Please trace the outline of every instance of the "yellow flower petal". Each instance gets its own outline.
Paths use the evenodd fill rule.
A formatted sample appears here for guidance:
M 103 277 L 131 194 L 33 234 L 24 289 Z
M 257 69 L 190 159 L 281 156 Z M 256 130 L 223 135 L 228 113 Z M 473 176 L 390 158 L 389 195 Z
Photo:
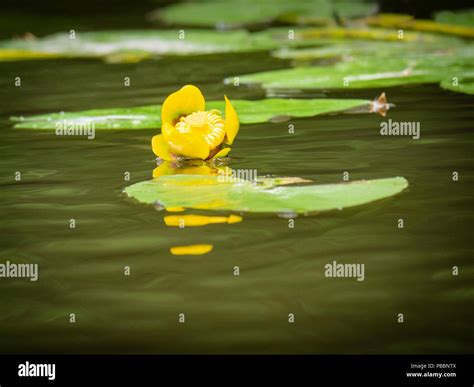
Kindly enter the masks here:
M 226 156 L 231 150 L 231 148 L 225 148 L 223 149 L 222 149 L 211 158 L 213 159 L 218 158 L 222 158 Z
M 163 136 L 164 141 L 166 141 L 167 142 L 170 136 L 175 130 L 175 128 L 173 124 L 169 123 L 162 123 L 161 132 L 161 133 Z
M 202 136 L 189 133 L 181 133 L 176 130 L 174 130 L 169 136 L 167 140 L 168 142 L 169 149 L 173 154 L 193 158 L 198 158 L 204 160 L 208 158 L 210 150 L 209 146 Z
M 169 123 L 173 124 L 182 116 L 190 114 L 194 112 L 203 111 L 205 110 L 205 100 L 200 90 L 196 86 L 190 85 L 186 85 L 176 92 L 169 95 L 164 102 L 162 106 L 162 123 Z
M 176 255 L 201 255 L 205 254 L 209 252 L 213 249 L 213 245 L 209 244 L 198 244 L 196 245 L 183 246 L 179 246 L 171 247 L 170 250 L 171 254 Z
M 155 154 L 156 155 L 162 159 L 165 160 L 169 161 L 173 160 L 173 156 L 169 153 L 169 148 L 167 144 L 164 140 L 162 135 L 155 135 L 152 139 L 152 149 Z
M 228 98 L 224 95 L 226 104 L 225 109 L 225 128 L 227 141 L 225 142 L 228 144 L 232 144 L 238 132 L 239 128 L 239 121 L 237 113 Z

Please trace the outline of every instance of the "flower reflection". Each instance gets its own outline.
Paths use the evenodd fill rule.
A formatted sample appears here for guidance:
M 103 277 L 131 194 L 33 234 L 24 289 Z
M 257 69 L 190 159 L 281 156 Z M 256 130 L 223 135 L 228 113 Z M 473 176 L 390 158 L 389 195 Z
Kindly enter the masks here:
M 153 178 L 158 179 L 163 176 L 180 174 L 187 175 L 211 176 L 220 175 L 231 175 L 232 171 L 228 166 L 218 166 L 198 160 L 189 160 L 183 161 L 176 160 L 174 161 L 164 161 L 153 170 Z M 166 226 L 183 228 L 190 227 L 200 227 L 215 224 L 233 224 L 241 222 L 244 219 L 240 216 L 233 214 L 226 216 L 215 216 L 196 214 L 180 214 L 178 215 L 168 215 L 164 216 L 164 222 Z M 214 246 L 211 244 L 195 244 L 183 246 L 174 246 L 169 249 L 172 255 L 201 255 L 206 254 L 212 251 Z M 166 208 L 166 212 L 184 212 L 187 208 L 179 207 Z
M 211 244 L 197 244 L 193 245 L 183 246 L 179 246 L 171 247 L 170 250 L 171 254 L 176 255 L 202 255 L 208 253 L 213 250 L 213 245 Z

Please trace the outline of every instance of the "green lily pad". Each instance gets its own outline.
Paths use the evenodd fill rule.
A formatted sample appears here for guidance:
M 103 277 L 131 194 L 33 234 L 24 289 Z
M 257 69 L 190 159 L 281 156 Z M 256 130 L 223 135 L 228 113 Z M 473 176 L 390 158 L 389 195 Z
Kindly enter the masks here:
M 279 70 L 239 76 L 240 84 L 255 84 L 267 89 L 332 89 L 355 88 L 387 87 L 413 83 L 426 83 L 439 81 L 439 79 L 445 75 L 439 70 L 412 68 L 410 62 L 404 58 L 394 58 L 388 61 L 376 61 L 372 58 L 350 62 L 339 63 L 333 66 L 299 67 L 291 69 Z
M 94 129 L 146 129 L 159 128 L 161 125 L 161 105 L 151 105 L 145 106 L 126 108 L 97 109 L 75 112 L 65 112 L 36 115 L 25 117 L 11 117 L 10 120 L 16 122 L 13 128 L 29 129 L 54 130 L 59 127 L 63 128 L 69 125 L 77 127 L 83 126 L 86 128 L 93 125 Z
M 466 50 L 472 50 L 471 46 L 464 43 L 458 39 L 452 38 L 439 38 L 432 41 L 375 41 L 369 42 L 362 40 L 321 40 L 317 47 L 299 48 L 284 48 L 273 52 L 272 55 L 279 58 L 306 61 L 334 58 L 340 61 L 347 60 L 351 58 L 371 57 L 389 59 L 395 56 L 403 56 L 412 61 L 424 60 L 427 55 L 446 57 L 451 58 L 459 54 L 466 57 Z M 474 55 L 468 52 L 468 56 Z
M 257 84 L 268 90 L 279 89 L 332 89 L 386 87 L 409 84 L 430 83 L 437 83 L 450 80 L 454 77 L 462 78 L 471 71 L 474 61 L 474 46 L 470 44 L 464 44 L 455 39 L 445 39 L 443 44 L 399 43 L 382 42 L 372 43 L 365 46 L 359 43 L 351 47 L 347 44 L 337 44 L 324 46 L 319 48 L 291 49 L 277 51 L 275 55 L 284 58 L 293 58 L 297 61 L 303 62 L 304 66 L 288 69 L 264 72 L 239 76 L 240 84 Z M 332 58 L 337 62 L 333 65 L 309 66 L 304 62 L 324 59 Z
M 330 113 L 344 111 L 357 107 L 361 107 L 370 103 L 368 100 L 356 99 L 296 99 L 271 98 L 256 101 L 244 100 L 239 100 L 231 101 L 238 114 L 240 122 L 245 124 L 260 123 L 275 120 L 284 121 L 292 117 L 310 117 Z M 211 102 L 206 105 L 207 108 L 214 108 L 224 112 L 224 103 L 220 101 L 218 102 Z
M 270 23 L 276 20 L 294 23 L 304 23 L 308 22 L 326 24 L 334 22 L 334 15 L 337 11 L 338 16 L 348 18 L 367 16 L 375 10 L 374 3 L 362 1 L 298 0 L 234 0 L 230 2 L 221 0 L 207 0 L 196 2 L 184 2 L 167 6 L 151 13 L 151 18 L 168 24 L 181 26 L 223 28 L 239 28 L 245 26 Z
M 377 26 L 396 29 L 420 31 L 438 34 L 442 34 L 456 36 L 466 38 L 474 38 L 474 30 L 471 22 L 469 19 L 473 17 L 468 13 L 459 14 L 449 13 L 440 14 L 437 21 L 421 19 L 416 19 L 409 15 L 399 14 L 380 14 L 366 18 L 365 22 L 370 26 Z
M 436 13 L 434 18 L 437 22 L 455 25 L 474 27 L 474 9 L 465 9 L 467 10 L 453 11 L 443 11 Z
M 167 175 L 153 180 L 145 181 L 131 185 L 123 190 L 126 194 L 142 203 L 151 204 L 158 203 L 166 208 L 178 207 L 213 210 L 224 210 L 266 213 L 307 213 L 347 208 L 364 204 L 389 197 L 399 193 L 408 186 L 407 179 L 400 177 L 347 183 L 319 185 L 279 186 L 276 181 L 273 185 L 265 184 L 261 185 L 245 180 L 239 180 L 235 182 L 222 182 L 221 177 L 215 176 L 191 175 Z
M 440 86 L 444 89 L 467 94 L 474 95 L 474 73 L 472 73 L 470 77 L 466 77 L 459 79 L 454 83 L 452 79 L 441 81 Z
M 222 32 L 186 29 L 185 31 L 173 30 L 102 31 L 96 32 L 77 32 L 72 40 L 69 32 L 59 33 L 41 38 L 33 39 L 14 39 L 0 42 L 0 60 L 11 60 L 55 57 L 102 57 L 126 61 L 136 61 L 148 56 L 165 55 L 188 55 L 266 50 L 277 47 L 277 43 L 268 34 L 258 33 L 252 34 L 246 31 L 230 31 Z
M 25 129 L 51 129 L 73 127 L 89 126 L 98 129 L 155 129 L 161 127 L 161 105 L 156 105 L 127 108 L 105 109 L 89 110 L 80 112 L 44 114 L 27 117 L 11 117 L 11 120 L 16 122 L 14 127 Z M 281 121 L 287 120 L 291 117 L 309 117 L 327 113 L 343 111 L 357 107 L 368 105 L 370 101 L 358 99 L 280 99 L 276 98 L 252 101 L 246 100 L 231 100 L 238 114 L 240 122 L 244 124 L 260 123 L 274 120 Z M 225 107 L 224 101 L 210 101 L 206 103 L 206 109 L 217 109 L 224 113 Z
M 280 22 L 284 22 L 289 24 L 308 25 L 321 25 L 336 24 L 336 14 L 338 20 L 358 18 L 370 15 L 377 11 L 377 4 L 366 1 L 331 0 L 333 1 L 322 1 L 314 2 L 309 1 L 306 5 L 298 9 L 281 14 L 277 19 Z
M 188 26 L 226 28 L 237 28 L 247 25 L 270 22 L 278 16 L 282 11 L 279 5 L 283 4 L 287 10 L 288 4 L 282 1 L 273 2 L 267 1 L 255 1 L 237 0 L 232 2 L 220 1 L 186 2 L 174 4 L 168 6 L 151 13 L 151 19 L 159 20 L 171 25 Z

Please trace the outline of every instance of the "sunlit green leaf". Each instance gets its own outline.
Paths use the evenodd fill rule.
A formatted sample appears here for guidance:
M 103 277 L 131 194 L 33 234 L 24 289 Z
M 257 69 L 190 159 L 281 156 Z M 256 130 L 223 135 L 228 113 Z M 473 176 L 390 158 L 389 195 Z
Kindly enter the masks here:
M 448 79 L 441 82 L 440 86 L 445 89 L 457 92 L 474 95 L 474 73 L 472 73 L 470 77 L 471 78 L 467 77 L 459 79 L 453 78 L 455 79 Z
M 243 179 L 236 182 L 222 182 L 221 178 L 217 176 L 187 175 L 168 175 L 155 179 L 134 184 L 124 189 L 127 195 L 143 203 L 153 204 L 157 202 L 164 207 L 177 207 L 214 210 L 226 210 L 250 212 L 279 213 L 305 213 L 341 209 L 364 204 L 392 196 L 404 190 L 408 185 L 407 180 L 401 177 L 347 183 L 319 185 L 283 186 L 260 185 Z
M 377 8 L 376 4 L 368 1 L 346 0 L 333 0 L 315 3 L 310 1 L 307 6 L 300 9 L 287 12 L 280 15 L 277 20 L 284 23 L 303 25 L 324 25 L 331 24 L 336 25 L 337 23 L 348 19 L 361 17 L 369 15 L 375 12 Z
M 79 112 L 46 114 L 27 117 L 12 117 L 11 119 L 16 122 L 15 127 L 27 129 L 55 129 L 59 126 L 65 128 L 69 126 L 94 125 L 94 129 L 146 129 L 159 128 L 161 124 L 161 105 L 156 105 L 138 107 L 90 110 Z M 231 100 L 237 112 L 241 123 L 246 124 L 274 121 L 284 121 L 292 117 L 307 117 L 327 113 L 342 111 L 361 106 L 368 105 L 369 101 L 358 99 L 277 99 L 252 100 Z M 206 105 L 206 109 L 215 109 L 225 112 L 225 105 L 223 101 L 209 101 Z
M 380 14 L 367 18 L 366 21 L 369 26 L 378 26 L 387 28 L 391 28 L 407 30 L 411 30 L 451 35 L 468 38 L 474 38 L 474 30 L 472 22 L 472 13 L 467 12 L 458 14 L 452 13 L 444 13 L 439 15 L 437 21 L 421 19 L 416 19 L 412 16 L 399 14 Z
M 447 40 L 443 45 L 436 44 L 375 42 L 368 44 L 359 43 L 353 44 L 340 43 L 313 48 L 278 50 L 275 55 L 282 58 L 291 58 L 305 65 L 301 67 L 250 74 L 238 76 L 241 84 L 257 84 L 268 90 L 283 89 L 332 89 L 386 87 L 408 84 L 429 83 L 437 83 L 450 80 L 455 76 L 461 78 L 471 71 L 474 61 L 474 45 L 461 43 L 457 40 Z M 313 66 L 313 61 L 318 61 L 331 59 L 335 64 L 323 62 Z
M 450 11 L 441 11 L 435 14 L 435 21 L 442 23 L 472 27 L 474 27 L 474 9 L 466 9 L 468 10 Z
M 369 100 L 355 99 L 294 99 L 272 98 L 255 101 L 243 100 L 237 100 L 232 102 L 237 112 L 242 123 L 256 123 L 265 122 L 273 120 L 280 121 L 285 121 L 285 117 L 309 117 L 327 113 L 342 111 L 369 104 Z M 215 108 L 224 112 L 224 103 L 220 101 L 218 102 L 210 102 L 206 108 Z
M 276 42 L 266 34 L 257 33 L 251 34 L 245 31 L 232 31 L 222 32 L 186 29 L 185 31 L 171 30 L 102 31 L 98 32 L 77 32 L 73 40 L 68 32 L 60 33 L 36 39 L 14 39 L 0 42 L 0 60 L 12 60 L 31 59 L 47 57 L 100 57 L 109 58 L 113 61 L 136 61 L 148 56 L 165 55 L 179 55 L 242 52 L 271 49 L 276 47 Z
M 289 1 L 285 0 L 235 0 L 231 1 L 217 0 L 206 0 L 208 1 L 184 2 L 170 5 L 159 9 L 151 14 L 151 18 L 173 25 L 224 28 L 236 28 L 251 25 L 270 23 L 275 20 L 292 23 L 305 24 L 324 24 L 333 23 L 336 14 L 340 17 L 349 18 L 367 16 L 375 10 L 374 4 L 366 1 L 314 0 Z

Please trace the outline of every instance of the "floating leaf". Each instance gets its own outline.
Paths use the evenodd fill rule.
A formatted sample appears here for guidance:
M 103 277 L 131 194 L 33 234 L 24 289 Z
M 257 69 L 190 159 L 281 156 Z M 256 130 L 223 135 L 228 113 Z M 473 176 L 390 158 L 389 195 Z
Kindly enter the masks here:
M 40 59 L 49 59 L 60 58 L 61 56 L 60 54 L 45 52 L 21 49 L 16 49 L 0 48 L 0 61 L 15 61 L 19 59 L 27 60 Z
M 188 26 L 226 28 L 238 28 L 245 25 L 270 22 L 281 13 L 280 2 L 287 10 L 288 2 L 277 1 L 278 4 L 267 1 L 255 1 L 235 0 L 231 2 L 219 1 L 186 2 L 170 5 L 151 13 L 151 19 L 159 20 L 171 25 Z
M 127 108 L 96 109 L 77 112 L 44 114 L 27 117 L 11 117 L 11 120 L 17 122 L 14 126 L 15 128 L 34 129 L 52 129 L 56 130 L 59 128 L 67 131 L 69 127 L 79 128 L 83 127 L 86 128 L 94 126 L 95 129 L 147 129 L 156 128 L 161 126 L 161 105 L 146 106 Z
M 453 79 L 445 80 L 440 83 L 440 86 L 445 89 L 453 91 L 467 94 L 474 95 L 474 73 L 472 73 L 470 78 L 466 77 L 466 78 L 457 79 L 454 83 Z
M 384 43 L 370 44 L 366 49 L 363 44 L 351 46 L 344 44 L 295 50 L 283 50 L 276 53 L 278 57 L 294 58 L 299 61 L 311 61 L 311 59 L 332 58 L 340 61 L 333 65 L 308 66 L 250 74 L 239 76 L 240 84 L 257 84 L 269 91 L 277 89 L 322 89 L 386 87 L 399 85 L 423 83 L 436 83 L 450 79 L 455 76 L 462 77 L 470 72 L 474 62 L 474 46 L 450 39 L 444 45 L 412 43 L 406 46 L 402 43 Z
M 367 16 L 375 10 L 374 3 L 355 1 L 305 0 L 301 1 L 273 0 L 235 0 L 231 2 L 220 0 L 209 0 L 197 2 L 184 2 L 167 6 L 151 13 L 151 18 L 171 25 L 222 28 L 239 28 L 245 26 L 270 23 L 275 20 L 293 23 L 310 23 L 327 24 L 333 22 L 335 13 L 340 17 L 349 18 Z
M 161 105 L 156 105 L 127 108 L 88 110 L 80 112 L 43 114 L 29 117 L 12 117 L 11 120 L 16 121 L 15 128 L 34 129 L 53 129 L 62 128 L 66 131 L 70 128 L 87 128 L 93 125 L 95 129 L 155 129 L 161 127 Z M 286 117 L 308 117 L 326 113 L 341 111 L 360 106 L 368 105 L 369 101 L 358 99 L 280 99 L 276 98 L 252 101 L 246 100 L 231 100 L 237 112 L 241 123 L 246 124 L 266 122 L 275 117 Z M 206 103 L 206 109 L 217 109 L 223 112 L 225 108 L 224 101 L 210 101 Z
M 186 29 L 186 31 L 159 30 L 78 32 L 73 40 L 68 33 L 59 33 L 41 38 L 33 39 L 14 39 L 0 42 L 0 60 L 16 60 L 55 57 L 75 58 L 80 57 L 103 57 L 112 62 L 129 61 L 136 61 L 152 55 L 188 55 L 235 52 L 245 52 L 275 48 L 277 44 L 268 34 L 258 33 L 251 34 L 246 31 L 233 31 L 221 32 Z
M 327 42 L 327 39 L 340 40 L 351 40 L 358 39 L 374 41 L 400 41 L 397 30 L 392 29 L 372 28 L 360 28 L 326 27 L 324 28 L 315 28 L 295 30 L 294 43 L 302 42 L 311 43 Z M 411 32 L 406 32 L 404 35 L 404 41 L 415 41 L 427 39 L 430 40 L 435 39 L 430 35 Z
M 320 2 L 317 4 L 310 5 L 303 7 L 299 10 L 287 12 L 281 15 L 277 19 L 278 21 L 290 24 L 307 25 L 320 25 L 335 24 L 346 19 L 361 17 L 369 15 L 373 13 L 378 9 L 375 3 L 363 1 L 354 1 L 334 0 L 332 1 Z
M 445 75 L 441 70 L 435 71 L 431 69 L 421 69 L 411 66 L 411 62 L 404 58 L 395 58 L 385 61 L 375 61 L 373 57 L 356 61 L 339 63 L 334 66 L 306 67 L 300 67 L 292 69 L 279 70 L 239 76 L 241 84 L 256 84 L 266 89 L 322 89 L 355 88 L 386 87 L 412 83 L 422 83 L 435 82 Z
M 359 99 L 294 99 L 273 98 L 256 101 L 242 100 L 232 101 L 239 116 L 239 120 L 243 123 L 258 123 L 270 121 L 274 118 L 291 117 L 309 117 L 327 113 L 343 111 L 357 107 L 367 105 L 370 101 Z M 207 106 L 223 111 L 224 107 L 223 102 L 210 102 Z
M 346 41 L 330 40 L 322 41 L 320 45 L 316 47 L 302 48 L 284 48 L 273 52 L 272 55 L 282 59 L 292 59 L 300 61 L 306 61 L 326 59 L 336 59 L 340 61 L 347 60 L 351 58 L 370 57 L 391 59 L 395 56 L 403 56 L 413 61 L 418 60 L 422 60 L 428 55 L 454 57 L 453 48 L 456 54 L 472 47 L 465 44 L 458 39 L 444 38 L 432 41 L 400 41 L 393 42 L 383 41 L 367 42 L 363 40 Z
M 461 20 L 466 21 L 471 18 L 470 23 L 459 25 L 459 19 L 457 20 L 455 16 L 451 16 L 451 21 L 457 21 L 455 24 L 449 24 L 438 22 L 443 19 L 446 21 L 450 18 L 446 15 L 439 17 L 437 21 L 418 19 L 414 19 L 411 15 L 389 14 L 380 14 L 378 15 L 369 17 L 365 20 L 369 26 L 376 26 L 393 28 L 438 33 L 470 38 L 474 38 L 474 30 L 472 22 L 472 14 L 464 14 Z
M 463 26 L 474 27 L 474 9 L 466 9 L 468 10 L 452 11 L 442 11 L 435 14 L 435 21 L 442 23 L 454 25 L 459 25 Z
M 236 183 L 223 182 L 218 176 L 194 175 L 168 175 L 155 179 L 134 184 L 123 190 L 127 195 L 134 198 L 140 202 L 151 204 L 158 202 L 165 207 L 178 207 L 213 210 L 226 210 L 248 212 L 279 213 L 304 213 L 340 209 L 364 204 L 394 195 L 404 190 L 409 184 L 403 177 L 335 184 L 291 186 L 279 186 L 275 180 L 274 186 L 256 184 L 250 181 L 242 180 Z

